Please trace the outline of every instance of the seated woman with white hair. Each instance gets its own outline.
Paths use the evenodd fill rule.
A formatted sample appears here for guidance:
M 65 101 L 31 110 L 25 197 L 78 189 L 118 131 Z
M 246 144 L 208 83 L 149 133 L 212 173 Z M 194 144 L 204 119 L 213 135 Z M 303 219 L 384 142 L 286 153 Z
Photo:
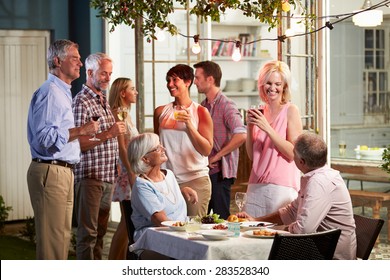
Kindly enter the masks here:
M 158 135 L 153 133 L 143 133 L 133 138 L 130 142 L 128 148 L 128 157 L 131 169 L 137 176 L 132 189 L 131 199 L 133 212 L 131 217 L 135 227 L 134 241 L 136 241 L 148 227 L 161 226 L 161 222 L 170 220 L 185 221 L 187 214 L 185 198 L 192 203 L 197 203 L 198 199 L 197 193 L 193 189 L 186 187 L 180 189 L 178 184 L 172 171 L 167 169 L 161 169 L 161 164 L 167 161 L 168 159 L 165 153 L 165 149 L 160 143 Z

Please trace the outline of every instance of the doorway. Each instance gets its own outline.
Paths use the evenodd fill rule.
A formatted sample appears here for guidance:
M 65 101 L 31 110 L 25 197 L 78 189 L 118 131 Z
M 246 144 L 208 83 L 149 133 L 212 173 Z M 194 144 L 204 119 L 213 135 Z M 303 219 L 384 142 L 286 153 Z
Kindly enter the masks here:
M 48 69 L 46 61 L 46 54 L 50 41 L 50 31 L 20 30 L 0 30 L 0 127 L 2 134 L 0 138 L 0 192 L 3 197 L 6 204 L 12 206 L 13 210 L 9 214 L 8 220 L 20 220 L 33 215 L 32 209 L 28 192 L 26 177 L 28 167 L 31 160 L 31 156 L 27 139 L 27 121 L 28 109 L 32 94 L 47 78 Z

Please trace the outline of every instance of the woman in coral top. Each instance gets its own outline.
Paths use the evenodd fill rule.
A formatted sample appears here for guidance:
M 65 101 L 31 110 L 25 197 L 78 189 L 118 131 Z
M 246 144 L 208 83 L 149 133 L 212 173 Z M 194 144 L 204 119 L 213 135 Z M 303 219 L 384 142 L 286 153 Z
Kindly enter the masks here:
M 270 61 L 265 64 L 260 71 L 258 81 L 258 87 L 260 98 L 265 104 L 263 113 L 256 109 L 249 109 L 247 120 L 247 134 L 246 147 L 248 155 L 253 163 L 247 191 L 247 201 L 244 207 L 245 211 L 251 215 L 260 216 L 271 213 L 294 200 L 298 195 L 300 173 L 294 162 L 293 146 L 294 141 L 302 132 L 302 124 L 300 114 L 298 108 L 290 102 L 291 95 L 290 91 L 291 77 L 291 73 L 289 68 L 286 63 L 279 61 Z

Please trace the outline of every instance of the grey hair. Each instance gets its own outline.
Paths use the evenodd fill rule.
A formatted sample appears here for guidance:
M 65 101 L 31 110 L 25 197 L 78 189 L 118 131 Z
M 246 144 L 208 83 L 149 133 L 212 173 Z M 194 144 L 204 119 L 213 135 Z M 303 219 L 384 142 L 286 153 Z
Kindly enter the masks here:
M 103 60 L 107 60 L 113 63 L 113 60 L 106 54 L 100 52 L 96 52 L 98 53 L 91 54 L 86 58 L 85 65 L 87 75 L 88 77 L 88 70 L 92 70 L 94 74 L 98 69 L 99 69 L 100 65 Z
M 78 44 L 66 39 L 60 39 L 55 41 L 49 46 L 47 56 L 47 61 L 49 69 L 50 70 L 55 69 L 56 67 L 54 60 L 57 56 L 60 60 L 65 60 L 68 54 L 69 49 L 72 47 L 79 48 Z
M 143 159 L 143 157 L 160 143 L 158 134 L 153 133 L 143 133 L 133 138 L 132 138 L 128 146 L 128 158 L 131 168 L 134 173 L 138 175 L 147 173 L 151 168 Z
M 306 132 L 298 136 L 295 142 L 294 149 L 296 153 L 299 157 L 305 161 L 306 166 L 312 169 L 318 168 L 324 166 L 327 160 L 327 146 L 324 140 L 318 135 L 314 133 L 310 132 Z

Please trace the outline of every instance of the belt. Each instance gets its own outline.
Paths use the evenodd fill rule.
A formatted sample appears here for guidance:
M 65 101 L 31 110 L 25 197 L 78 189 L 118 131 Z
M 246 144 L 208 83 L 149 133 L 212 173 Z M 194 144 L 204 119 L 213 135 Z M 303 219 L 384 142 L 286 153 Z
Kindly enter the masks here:
M 58 160 L 45 160 L 37 158 L 35 158 L 31 160 L 35 162 L 49 164 L 62 166 L 65 167 L 72 169 L 74 168 L 74 164 L 71 164 L 67 162 Z

